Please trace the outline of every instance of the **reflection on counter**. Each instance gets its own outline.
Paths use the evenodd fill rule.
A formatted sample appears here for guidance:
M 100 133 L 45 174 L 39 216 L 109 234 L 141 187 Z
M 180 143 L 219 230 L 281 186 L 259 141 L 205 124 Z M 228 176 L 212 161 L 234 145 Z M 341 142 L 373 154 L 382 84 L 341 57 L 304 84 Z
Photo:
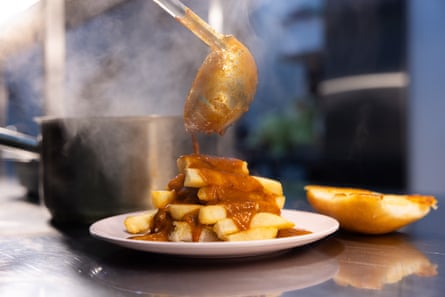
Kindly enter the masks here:
M 329 255 L 333 255 L 339 245 L 343 246 L 343 251 L 336 257 L 339 264 L 339 269 L 334 278 L 335 283 L 341 286 L 349 286 L 362 289 L 377 290 L 382 289 L 385 285 L 394 284 L 409 276 L 414 275 L 420 277 L 432 277 L 438 275 L 437 265 L 433 263 L 420 251 L 408 242 L 403 234 L 398 233 L 382 236 L 368 236 L 340 233 L 339 236 L 323 245 L 322 250 Z M 333 244 L 333 241 L 338 241 L 337 245 Z
M 267 257 L 244 258 L 240 260 L 218 260 L 212 259 L 210 264 L 207 260 L 188 258 L 179 258 L 159 256 L 155 258 L 146 256 L 151 254 L 133 254 L 125 258 L 114 255 L 104 261 L 107 265 L 96 263 L 88 268 L 92 280 L 121 291 L 167 296 L 279 296 L 286 292 L 306 288 L 320 284 L 332 278 L 338 270 L 337 261 L 316 250 L 308 248 L 295 250 Z M 118 274 L 113 268 L 114 264 L 123 267 Z

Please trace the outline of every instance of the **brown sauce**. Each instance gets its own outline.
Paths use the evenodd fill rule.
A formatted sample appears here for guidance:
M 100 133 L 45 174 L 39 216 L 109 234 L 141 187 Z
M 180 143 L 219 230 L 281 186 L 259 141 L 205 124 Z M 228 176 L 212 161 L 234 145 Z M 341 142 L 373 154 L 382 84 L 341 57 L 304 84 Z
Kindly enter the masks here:
M 201 176 L 210 186 L 202 189 L 203 193 L 200 194 L 206 195 L 206 200 L 213 204 L 223 204 L 227 211 L 228 217 L 233 219 L 240 230 L 247 230 L 254 215 L 259 212 L 270 212 L 276 214 L 280 214 L 280 209 L 276 204 L 275 197 L 265 192 L 263 186 L 254 178 L 248 175 L 242 174 L 233 174 L 229 173 L 225 174 L 215 173 L 214 171 L 206 170 L 201 170 Z
M 256 203 L 251 201 L 242 201 L 244 202 L 239 202 L 225 203 L 224 206 L 226 209 L 228 218 L 232 218 L 233 220 L 240 230 L 247 230 L 249 227 L 252 218 L 256 212 Z
M 169 241 L 168 238 L 168 234 L 165 232 L 159 232 L 155 233 L 151 233 L 142 235 L 138 235 L 129 237 L 129 239 L 137 240 L 156 241 Z
M 292 228 L 288 228 L 286 229 L 282 229 L 278 231 L 277 238 L 289 237 L 294 236 L 299 236 L 309 234 L 313 233 L 312 232 L 307 230 L 301 229 Z
M 241 174 L 248 175 L 248 172 L 246 164 L 244 161 L 234 158 L 220 157 L 199 154 L 195 153 L 190 155 L 180 156 L 187 161 L 187 168 L 204 168 L 216 170 L 222 172 L 236 173 Z
M 223 158 L 200 155 L 193 155 L 191 166 L 196 166 L 200 168 L 201 176 L 210 185 L 199 189 L 184 186 L 185 175 L 180 173 L 168 182 L 168 189 L 176 192 L 176 199 L 171 203 L 182 203 L 210 205 L 214 204 L 223 205 L 227 212 L 227 217 L 232 218 L 240 230 L 247 230 L 254 215 L 259 212 L 264 212 L 273 213 L 279 215 L 281 210 L 276 204 L 275 196 L 265 192 L 263 186 L 254 178 L 245 173 L 234 173 L 242 165 L 240 160 L 227 158 Z M 154 224 L 153 229 L 150 234 L 134 236 L 129 238 L 139 240 L 168 241 L 170 232 L 173 230 L 173 221 L 168 212 L 164 209 L 159 209 L 154 218 Z M 204 226 L 200 224 L 198 216 L 198 210 L 187 215 L 184 219 L 189 225 L 192 231 L 192 240 L 196 242 L 199 241 Z M 297 236 L 312 233 L 309 231 L 300 229 L 291 228 L 287 229 L 279 230 L 277 237 L 282 237 Z M 205 195 L 205 199 L 200 200 L 198 196 L 198 190 L 200 195 Z M 221 166 L 226 172 L 217 171 Z
M 179 174 L 169 181 L 168 186 L 167 185 L 168 190 L 173 190 L 177 192 L 182 188 L 184 187 L 184 184 L 185 176 L 183 173 L 179 173 Z
M 186 221 L 191 228 L 192 232 L 192 241 L 197 242 L 199 241 L 203 227 L 205 227 L 201 224 L 200 224 L 198 216 L 199 210 L 196 211 L 189 214 L 185 216 L 184 221 Z
M 221 172 L 205 168 L 200 168 L 200 173 L 201 177 L 205 182 L 206 184 L 211 185 L 220 186 L 229 189 L 235 189 L 246 192 L 264 191 L 264 189 L 260 182 L 259 182 L 253 177 L 248 175 L 224 172 Z

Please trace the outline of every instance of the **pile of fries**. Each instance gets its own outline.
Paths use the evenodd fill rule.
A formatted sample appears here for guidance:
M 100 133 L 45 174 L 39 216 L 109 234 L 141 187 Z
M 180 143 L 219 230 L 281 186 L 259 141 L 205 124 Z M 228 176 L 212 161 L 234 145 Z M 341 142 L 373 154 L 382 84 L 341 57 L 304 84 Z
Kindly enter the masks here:
M 124 223 L 127 232 L 133 234 L 130 238 L 138 240 L 143 240 L 197 242 L 218 241 L 240 241 L 269 239 L 280 237 L 280 232 L 287 233 L 294 227 L 294 223 L 280 216 L 285 200 L 281 183 L 275 180 L 250 175 L 246 162 L 238 159 L 218 157 L 196 154 L 180 156 L 177 161 L 179 174 L 170 181 L 166 190 L 151 191 L 153 209 L 140 214 L 128 216 Z

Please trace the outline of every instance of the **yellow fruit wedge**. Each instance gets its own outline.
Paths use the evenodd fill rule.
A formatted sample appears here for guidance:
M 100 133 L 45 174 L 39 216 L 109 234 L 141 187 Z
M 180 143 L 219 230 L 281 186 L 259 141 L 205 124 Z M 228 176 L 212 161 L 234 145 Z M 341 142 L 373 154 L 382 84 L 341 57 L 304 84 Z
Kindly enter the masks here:
M 417 195 L 403 195 L 383 194 L 363 189 L 334 187 L 313 185 L 309 185 L 305 187 L 308 201 L 315 210 L 323 214 L 333 217 L 339 221 L 341 228 L 349 231 L 367 234 L 382 234 L 391 232 L 401 228 L 422 218 L 428 214 L 431 208 L 437 208 L 437 201 L 433 196 Z

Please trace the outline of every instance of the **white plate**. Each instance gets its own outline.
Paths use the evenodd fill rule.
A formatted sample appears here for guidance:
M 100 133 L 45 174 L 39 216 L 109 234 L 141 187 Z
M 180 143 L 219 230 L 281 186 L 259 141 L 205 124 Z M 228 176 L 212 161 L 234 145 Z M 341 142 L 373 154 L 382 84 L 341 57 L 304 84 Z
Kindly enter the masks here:
M 233 242 L 165 242 L 133 240 L 128 239 L 129 235 L 125 230 L 123 222 L 126 217 L 136 213 L 118 215 L 100 220 L 90 226 L 90 233 L 94 236 L 121 246 L 138 250 L 157 253 L 206 258 L 237 257 L 255 256 L 284 250 L 314 242 L 334 232 L 338 229 L 339 225 L 338 221 L 330 217 L 324 215 L 308 212 L 292 210 L 282 210 L 282 216 L 294 222 L 297 228 L 313 232 L 309 234 L 274 239 Z

